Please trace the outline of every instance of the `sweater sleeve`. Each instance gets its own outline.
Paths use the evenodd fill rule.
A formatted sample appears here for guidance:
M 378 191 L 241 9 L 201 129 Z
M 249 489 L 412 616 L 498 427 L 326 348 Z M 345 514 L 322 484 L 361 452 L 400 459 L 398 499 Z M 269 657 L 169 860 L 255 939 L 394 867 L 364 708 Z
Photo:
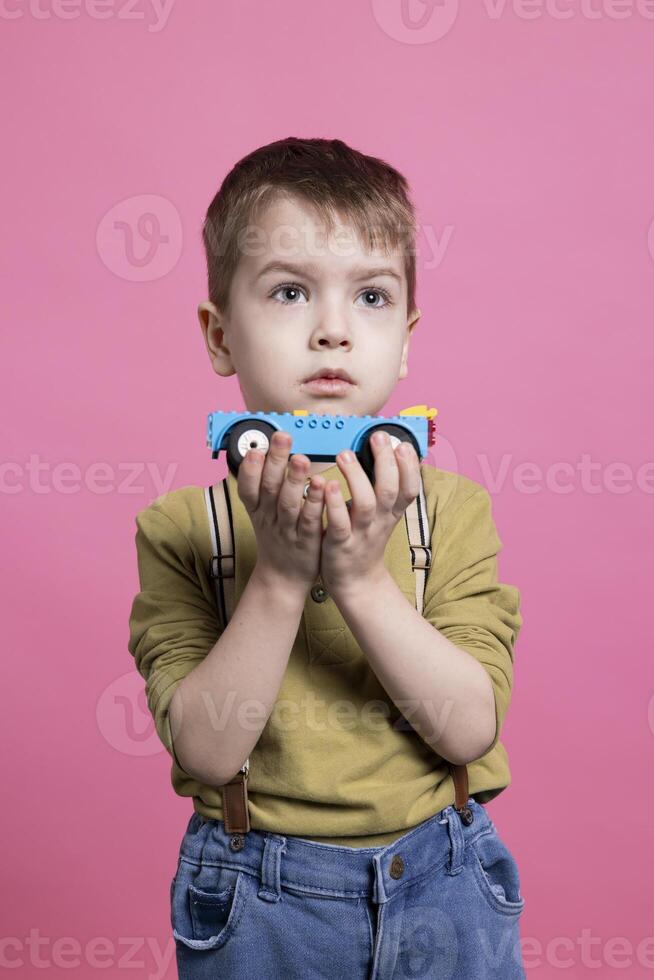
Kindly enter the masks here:
M 184 772 L 175 754 L 168 712 L 170 702 L 179 683 L 210 651 L 220 634 L 215 607 L 203 590 L 196 571 L 196 557 L 186 536 L 165 511 L 159 501 L 155 501 L 136 515 L 136 546 L 140 590 L 133 601 L 129 622 L 128 651 L 134 656 L 136 668 L 146 681 L 146 699 L 160 739 L 178 767 Z
M 488 491 L 483 487 L 470 495 L 448 516 L 441 528 L 437 520 L 432 538 L 432 564 L 425 588 L 424 616 L 442 633 L 456 645 L 476 658 L 488 672 L 494 690 L 496 726 L 494 739 L 484 754 L 488 754 L 496 745 L 511 698 L 515 644 L 523 621 L 519 609 L 521 595 L 515 586 L 498 582 L 497 555 L 502 547 L 492 515 L 492 503 Z

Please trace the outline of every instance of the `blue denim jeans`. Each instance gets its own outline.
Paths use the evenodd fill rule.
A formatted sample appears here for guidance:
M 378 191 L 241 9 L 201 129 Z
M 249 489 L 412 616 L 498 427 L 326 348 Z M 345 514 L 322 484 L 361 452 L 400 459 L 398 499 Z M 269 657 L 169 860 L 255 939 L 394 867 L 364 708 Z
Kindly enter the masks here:
M 207 820 L 194 811 L 181 843 L 177 871 L 171 884 L 171 918 L 180 980 L 236 978 L 240 980 L 282 980 L 428 978 L 443 980 L 526 980 L 520 950 L 519 921 L 524 906 L 516 861 L 482 805 L 469 798 L 473 821 L 466 825 L 450 805 L 385 847 L 357 848 L 332 845 L 252 829 L 247 835 L 227 834 L 222 821 Z

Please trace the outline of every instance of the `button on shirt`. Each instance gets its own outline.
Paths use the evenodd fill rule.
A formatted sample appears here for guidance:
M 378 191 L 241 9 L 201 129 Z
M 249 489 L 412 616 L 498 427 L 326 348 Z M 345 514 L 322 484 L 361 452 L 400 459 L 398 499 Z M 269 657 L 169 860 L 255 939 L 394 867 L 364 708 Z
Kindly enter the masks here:
M 309 591 L 275 706 L 250 756 L 248 794 L 252 828 L 346 846 L 385 846 L 455 800 L 449 766 L 410 726 L 378 680 L 335 603 L 317 580 Z M 135 515 L 139 587 L 130 612 L 128 648 L 146 684 L 147 702 L 159 736 L 172 759 L 171 780 L 176 794 L 192 798 L 194 809 L 207 818 L 223 819 L 221 787 L 203 784 L 184 771 L 175 756 L 167 710 L 177 685 L 208 653 L 220 637 L 213 583 L 208 575 L 211 541 L 202 486 L 185 486 L 162 495 Z M 496 735 L 484 757 L 468 764 L 469 791 L 481 804 L 492 800 L 511 782 L 507 755 L 499 737 L 512 692 L 515 642 L 522 624 L 517 587 L 498 582 L 497 554 L 501 548 L 488 491 L 472 479 L 421 463 L 433 559 L 426 583 L 423 616 L 452 642 L 479 660 L 488 673 L 495 693 Z M 249 516 L 238 494 L 236 478 L 227 471 L 236 545 L 235 594 L 237 603 L 256 562 L 256 540 Z M 384 561 L 404 597 L 415 607 L 415 586 L 405 520 L 398 521 L 387 544 Z M 321 474 L 340 483 L 346 502 L 351 496 L 345 477 L 336 463 Z M 398 658 L 410 657 L 411 650 L 397 649 Z
M 312 599 L 316 602 L 324 602 L 329 596 L 328 592 L 324 588 L 321 584 L 316 584 L 311 588 L 310 592 Z

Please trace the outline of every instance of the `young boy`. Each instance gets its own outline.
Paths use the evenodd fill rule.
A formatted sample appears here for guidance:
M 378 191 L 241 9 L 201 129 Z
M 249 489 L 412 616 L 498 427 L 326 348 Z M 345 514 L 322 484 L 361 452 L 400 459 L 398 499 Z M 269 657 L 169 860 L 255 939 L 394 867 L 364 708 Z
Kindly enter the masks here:
M 234 528 L 235 609 L 221 630 L 209 568 L 212 551 L 203 487 L 189 486 L 166 493 L 138 513 L 136 540 L 141 587 L 131 611 L 129 649 L 146 683 L 148 702 L 160 737 L 171 755 L 173 789 L 194 801 L 171 886 L 171 916 L 180 977 L 349 977 L 523 978 L 518 921 L 523 908 L 517 864 L 483 806 L 511 783 L 507 757 L 499 736 L 512 691 L 514 646 L 522 622 L 517 588 L 498 582 L 496 556 L 501 547 L 487 490 L 471 479 L 420 462 L 414 450 L 373 441 L 374 486 L 356 458 L 344 452 L 328 465 L 292 453 L 291 438 L 276 432 L 267 453 L 251 450 L 227 481 Z M 209 207 L 204 227 L 210 299 L 197 310 L 212 367 L 223 378 L 236 373 L 247 411 L 379 415 L 407 368 L 409 342 L 420 315 L 415 304 L 415 219 L 405 178 L 382 160 L 363 155 L 338 140 L 288 138 L 253 151 L 231 170 Z M 423 479 L 432 554 L 421 613 L 418 609 L 404 512 L 419 493 Z M 237 776 L 247 758 L 249 832 L 226 833 L 221 788 Z M 468 807 L 457 808 L 450 766 L 468 766 Z M 338 382 L 308 380 L 318 372 L 346 375 Z

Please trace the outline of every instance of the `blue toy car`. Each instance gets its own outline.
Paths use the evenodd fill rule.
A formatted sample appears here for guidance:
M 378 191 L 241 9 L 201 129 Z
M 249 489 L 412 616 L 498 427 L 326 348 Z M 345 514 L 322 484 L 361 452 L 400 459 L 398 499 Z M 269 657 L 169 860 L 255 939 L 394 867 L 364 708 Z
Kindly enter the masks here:
M 373 431 L 381 429 L 389 434 L 393 448 L 401 441 L 411 442 L 421 460 L 435 441 L 435 418 L 438 409 L 420 405 L 403 409 L 398 415 L 392 417 L 319 414 L 300 409 L 289 413 L 259 412 L 213 412 L 208 414 L 206 438 L 207 445 L 212 451 L 212 458 L 217 458 L 221 450 L 225 450 L 229 470 L 237 477 L 240 464 L 250 449 L 259 449 L 267 453 L 273 433 L 278 430 L 289 433 L 293 439 L 290 454 L 300 453 L 315 461 L 333 461 L 340 451 L 348 448 L 356 454 L 370 481 L 374 484 L 374 457 L 370 442 Z

